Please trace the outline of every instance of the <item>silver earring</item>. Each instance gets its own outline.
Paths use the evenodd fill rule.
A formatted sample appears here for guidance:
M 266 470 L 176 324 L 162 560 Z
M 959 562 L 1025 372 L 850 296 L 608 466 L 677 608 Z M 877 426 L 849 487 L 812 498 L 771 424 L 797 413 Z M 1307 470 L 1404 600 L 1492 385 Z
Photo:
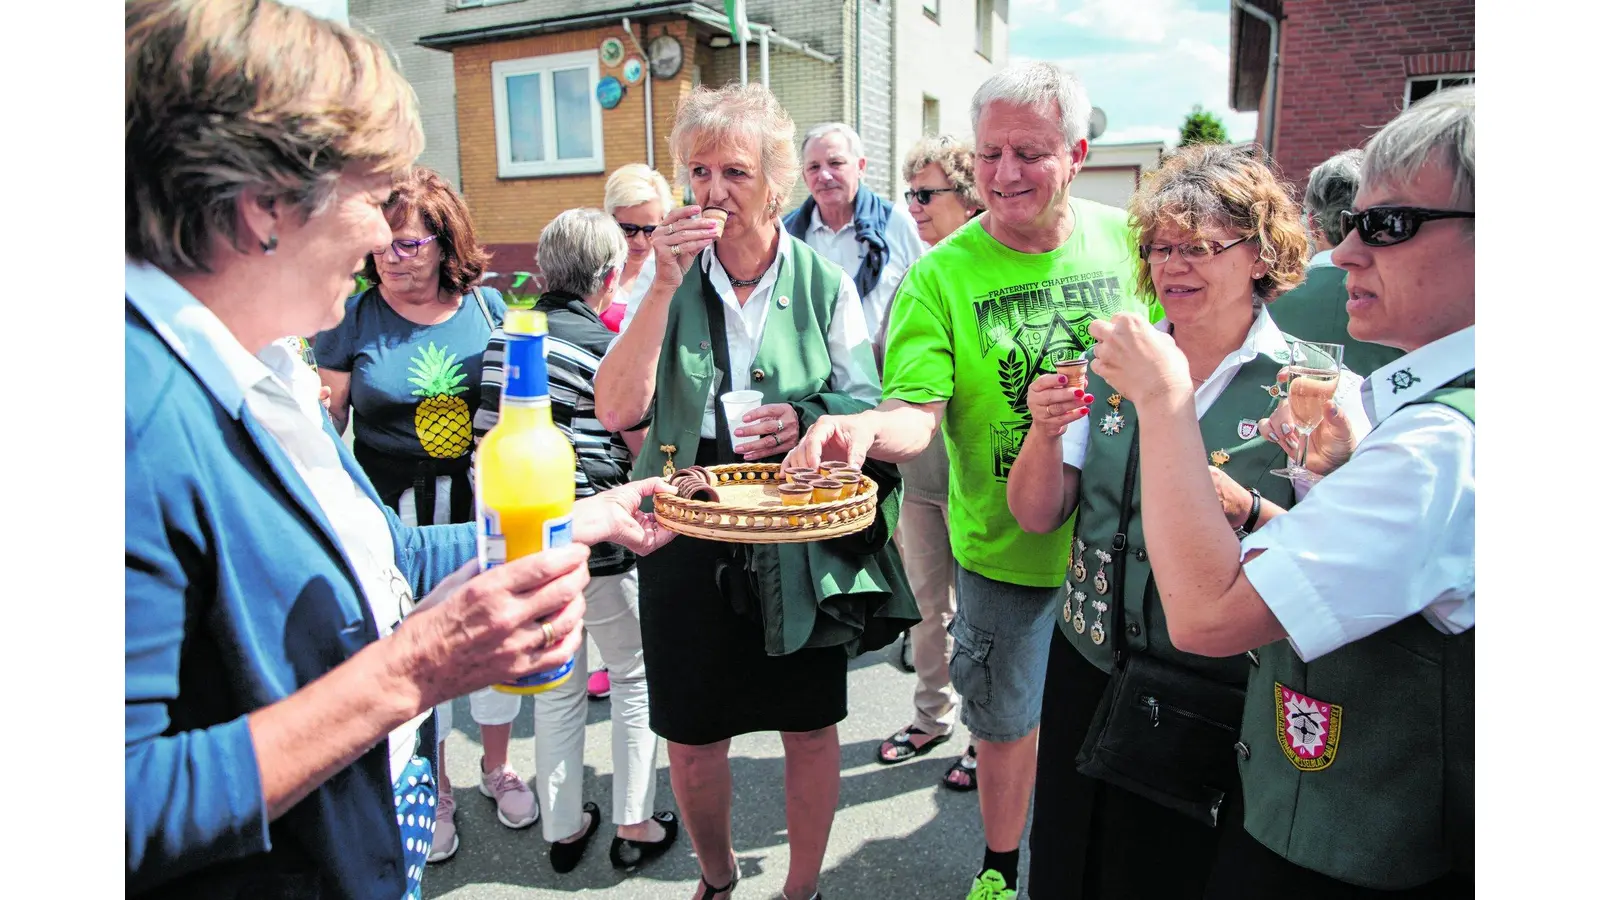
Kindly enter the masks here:
M 270 256 L 274 254 L 278 244 L 278 238 L 275 233 L 270 235 L 267 241 L 259 242 L 264 255 Z

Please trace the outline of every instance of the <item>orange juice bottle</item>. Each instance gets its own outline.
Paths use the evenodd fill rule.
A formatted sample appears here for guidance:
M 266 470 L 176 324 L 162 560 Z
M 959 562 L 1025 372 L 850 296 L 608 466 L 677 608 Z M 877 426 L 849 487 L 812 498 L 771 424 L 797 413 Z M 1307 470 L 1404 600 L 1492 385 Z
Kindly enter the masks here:
M 479 558 L 483 570 L 523 556 L 572 543 L 572 508 L 575 496 L 576 458 L 570 441 L 552 420 L 545 352 L 547 321 L 544 313 L 522 309 L 508 310 L 503 327 L 507 337 L 504 384 L 498 422 L 483 438 L 476 453 L 476 480 Z M 568 680 L 575 663 L 570 659 L 551 671 L 528 675 L 495 687 L 505 693 L 532 694 L 548 690 Z

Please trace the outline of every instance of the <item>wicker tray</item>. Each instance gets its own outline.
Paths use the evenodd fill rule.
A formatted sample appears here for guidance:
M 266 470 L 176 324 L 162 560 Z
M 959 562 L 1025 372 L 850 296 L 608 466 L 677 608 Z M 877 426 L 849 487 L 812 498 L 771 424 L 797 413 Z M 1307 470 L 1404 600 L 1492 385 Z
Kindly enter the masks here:
M 711 540 L 741 543 L 811 542 L 844 536 L 866 529 L 876 520 L 877 483 L 863 474 L 861 492 L 847 499 L 788 507 L 782 506 L 777 487 L 783 483 L 779 464 L 749 463 L 704 467 L 717 479 L 713 486 L 719 495 L 719 502 L 686 499 L 666 492 L 653 497 L 656 520 L 660 525 L 679 534 Z

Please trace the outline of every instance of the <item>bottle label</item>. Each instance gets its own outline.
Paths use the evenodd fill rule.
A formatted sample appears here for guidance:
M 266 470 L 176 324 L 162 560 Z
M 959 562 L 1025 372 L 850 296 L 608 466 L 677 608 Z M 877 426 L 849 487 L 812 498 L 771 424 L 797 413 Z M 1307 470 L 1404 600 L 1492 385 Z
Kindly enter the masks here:
M 548 550 L 570 545 L 573 541 L 573 520 L 571 514 L 561 517 L 546 520 L 543 525 L 543 548 Z
M 483 506 L 479 500 L 478 535 L 478 550 L 480 570 L 485 571 L 506 563 L 506 541 L 500 525 L 499 517 L 493 510 Z

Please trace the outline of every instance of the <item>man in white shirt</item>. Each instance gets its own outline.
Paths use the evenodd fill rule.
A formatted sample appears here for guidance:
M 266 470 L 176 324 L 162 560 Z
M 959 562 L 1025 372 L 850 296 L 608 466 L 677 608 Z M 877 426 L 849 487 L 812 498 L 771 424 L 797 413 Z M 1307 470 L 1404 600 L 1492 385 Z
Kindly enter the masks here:
M 1150 562 L 1163 589 L 1163 607 L 1175 646 L 1214 657 L 1256 650 L 1239 747 L 1245 798 L 1244 831 L 1224 839 L 1210 896 L 1254 896 L 1263 885 L 1291 883 L 1308 896 L 1434 897 L 1470 894 L 1472 859 L 1472 682 L 1475 587 L 1474 274 L 1474 92 L 1468 86 L 1431 94 L 1388 124 L 1368 145 L 1348 234 L 1333 252 L 1333 263 L 1346 271 L 1351 337 L 1401 349 L 1406 355 L 1376 370 L 1361 390 L 1374 430 L 1357 444 L 1325 427 L 1312 434 L 1310 449 L 1329 473 L 1292 511 L 1262 509 L 1260 528 L 1239 544 L 1221 515 L 1210 478 L 1184 463 L 1203 454 L 1186 369 L 1171 340 L 1132 315 L 1090 326 L 1098 345 L 1095 369 L 1140 408 L 1145 532 Z
M 790 235 L 807 243 L 823 257 L 839 265 L 856 284 L 874 346 L 881 349 L 888 310 L 896 289 L 910 266 L 925 250 L 914 219 L 903 205 L 888 202 L 860 183 L 868 164 L 860 136 L 845 123 L 831 122 L 818 125 L 807 131 L 801 146 L 802 173 L 811 196 L 797 209 L 783 218 L 784 227 Z

